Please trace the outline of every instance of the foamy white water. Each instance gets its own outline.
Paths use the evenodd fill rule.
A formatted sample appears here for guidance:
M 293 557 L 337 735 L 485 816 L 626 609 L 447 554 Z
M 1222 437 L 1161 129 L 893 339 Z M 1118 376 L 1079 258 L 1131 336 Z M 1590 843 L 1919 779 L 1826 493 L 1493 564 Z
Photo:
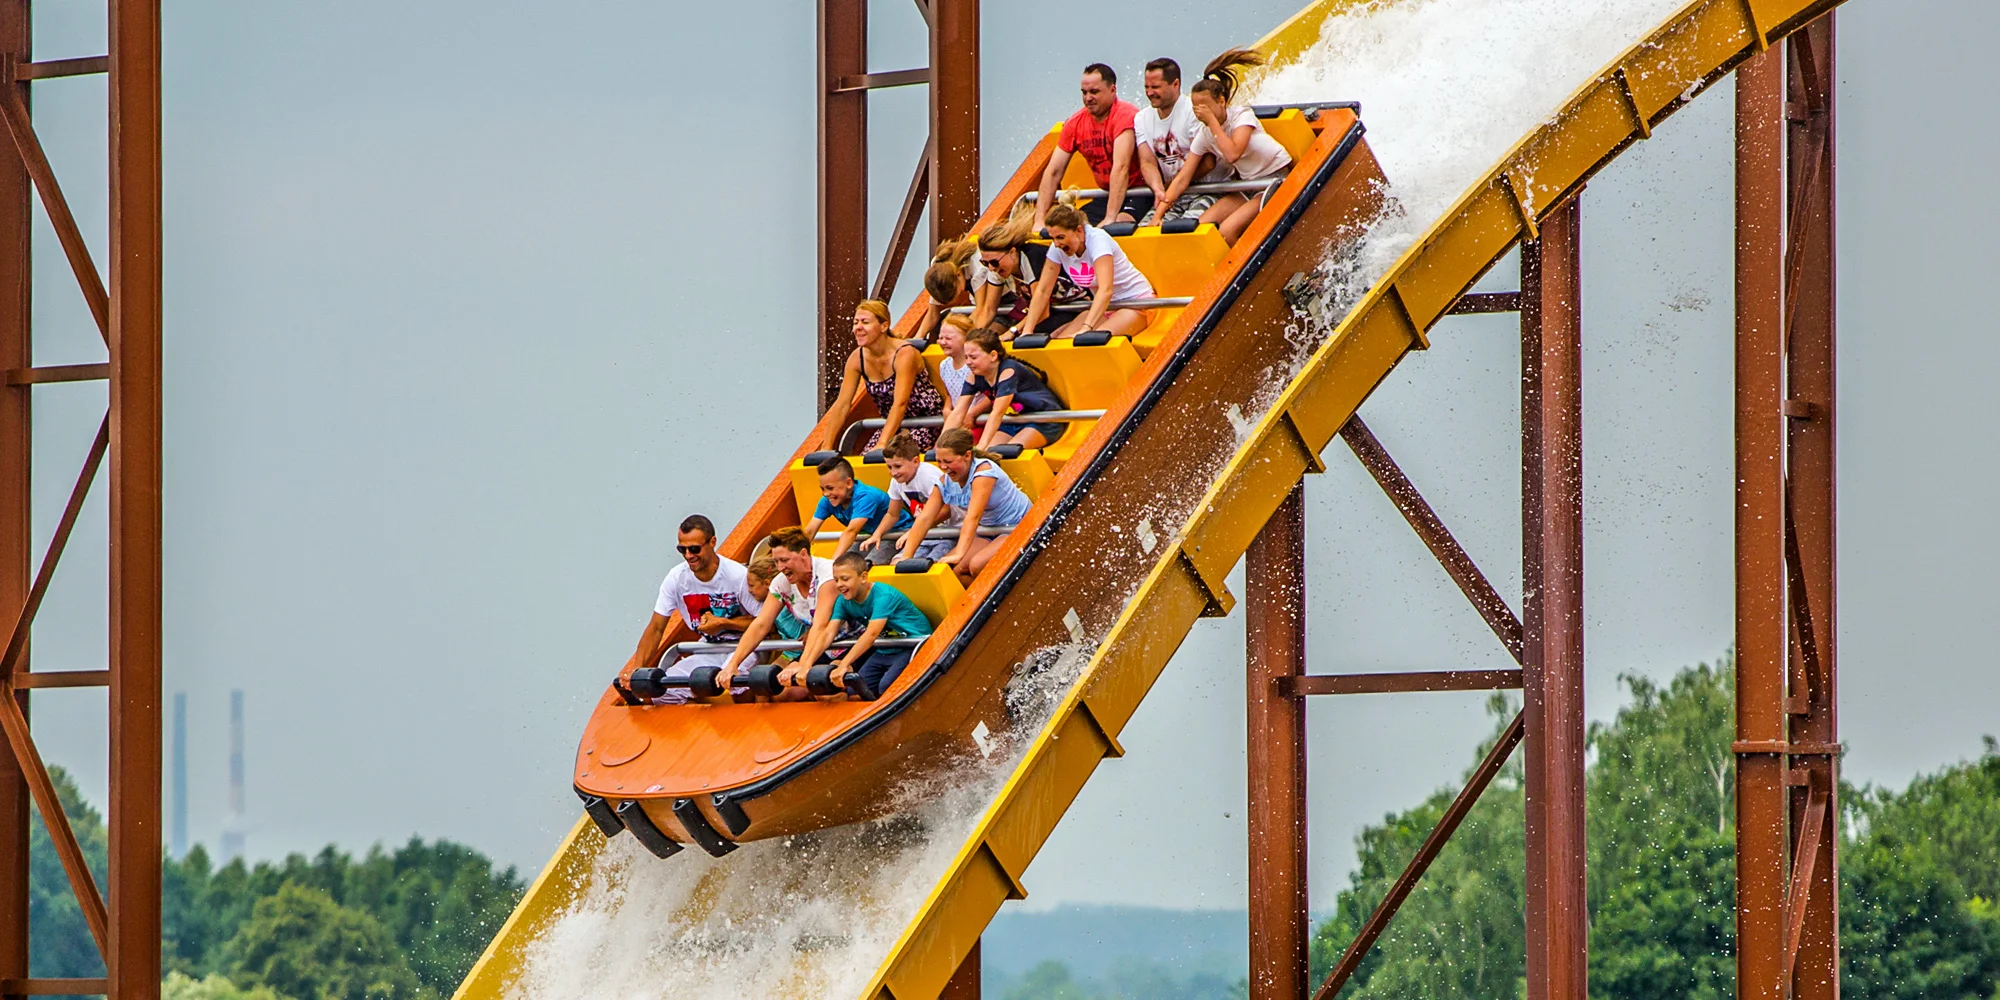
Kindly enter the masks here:
M 523 1000 L 649 1000 L 653 998 L 856 997 L 952 859 L 1036 730 L 1066 692 L 1086 656 L 1081 648 L 1050 652 L 1053 665 L 1024 682 L 1018 697 L 1018 738 L 967 766 L 938 795 L 889 820 L 746 846 L 719 860 L 688 851 L 663 863 L 623 836 L 606 848 L 582 898 L 547 934 L 532 944 L 512 996 Z M 1358 253 L 1327 265 L 1340 301 L 1350 303 L 1517 142 L 1617 55 L 1685 4 L 1685 0 L 1381 0 L 1327 19 L 1320 41 L 1299 63 L 1275 69 L 1258 82 L 1253 98 L 1261 103 L 1359 99 L 1371 144 L 1391 182 L 1394 208 L 1375 225 Z M 1149 508 L 1155 525 L 1179 525 L 1187 515 L 1164 496 Z M 1246 431 L 1255 417 L 1232 411 L 1215 415 Z M 1295 362 L 1302 362 L 1317 342 L 1301 331 Z M 1269 373 L 1273 395 L 1290 374 L 1280 366 Z

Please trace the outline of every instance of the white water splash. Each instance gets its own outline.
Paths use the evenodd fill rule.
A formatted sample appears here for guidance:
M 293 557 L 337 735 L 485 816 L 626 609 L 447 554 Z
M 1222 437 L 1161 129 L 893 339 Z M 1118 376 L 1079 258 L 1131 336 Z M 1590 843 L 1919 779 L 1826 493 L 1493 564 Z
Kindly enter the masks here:
M 553 998 L 628 1000 L 674 997 L 724 998 L 849 997 L 860 995 L 893 942 L 939 879 L 1029 742 L 1059 704 L 1095 647 L 1081 643 L 1042 651 L 1011 682 L 1008 702 L 1013 728 L 989 740 L 990 758 L 967 746 L 966 761 L 941 794 L 913 796 L 926 801 L 890 819 L 748 844 L 718 860 L 691 848 L 666 861 L 654 857 L 628 836 L 617 837 L 604 849 L 580 899 L 542 937 L 530 944 L 510 1000 Z

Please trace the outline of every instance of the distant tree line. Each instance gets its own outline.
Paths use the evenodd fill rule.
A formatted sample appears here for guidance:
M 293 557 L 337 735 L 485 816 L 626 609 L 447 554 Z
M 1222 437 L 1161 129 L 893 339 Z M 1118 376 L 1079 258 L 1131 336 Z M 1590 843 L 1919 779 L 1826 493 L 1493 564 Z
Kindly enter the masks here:
M 1587 793 L 1590 994 L 1605 1000 L 1724 1000 L 1735 996 L 1733 674 L 1728 661 L 1686 669 L 1663 687 L 1640 677 L 1622 678 L 1633 699 L 1611 722 L 1591 727 Z M 1996 1000 L 2000 991 L 2000 755 L 1990 737 L 1984 756 L 1917 779 L 1902 791 L 1843 786 L 1840 856 L 1842 993 L 1851 1000 Z M 1524 988 L 1523 819 L 1519 755 L 1481 800 L 1340 996 L 1349 1000 L 1485 998 L 1521 995 Z M 1456 794 L 1452 788 L 1362 831 L 1357 872 L 1313 940 L 1315 976 L 1324 976 Z M 1513 706 L 1495 699 L 1496 719 L 1511 718 Z
M 512 866 L 499 871 L 483 854 L 454 842 L 413 839 L 391 852 L 377 845 L 359 859 L 329 846 L 310 859 L 296 853 L 278 863 L 231 861 L 218 867 L 200 845 L 182 859 L 167 859 L 163 874 L 163 962 L 166 1000 L 430 1000 L 450 996 L 523 893 L 525 884 Z M 104 969 L 46 831 L 38 821 L 31 829 L 31 974 L 46 977 L 101 977 Z M 92 869 L 103 885 L 107 842 L 102 816 L 80 796 L 69 776 L 54 768 L 56 786 Z

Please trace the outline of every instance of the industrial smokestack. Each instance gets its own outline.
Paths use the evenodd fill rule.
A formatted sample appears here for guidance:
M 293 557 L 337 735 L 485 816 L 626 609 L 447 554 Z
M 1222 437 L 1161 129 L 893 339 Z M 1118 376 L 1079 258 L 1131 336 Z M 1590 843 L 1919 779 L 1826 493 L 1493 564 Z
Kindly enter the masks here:
M 184 858 L 188 850 L 188 806 L 186 724 L 186 694 L 178 691 L 174 696 L 172 750 L 172 819 L 170 856 L 176 859 Z
M 231 690 L 230 712 L 229 813 L 221 839 L 223 863 L 242 857 L 244 853 L 245 827 L 244 707 L 244 695 L 242 689 Z

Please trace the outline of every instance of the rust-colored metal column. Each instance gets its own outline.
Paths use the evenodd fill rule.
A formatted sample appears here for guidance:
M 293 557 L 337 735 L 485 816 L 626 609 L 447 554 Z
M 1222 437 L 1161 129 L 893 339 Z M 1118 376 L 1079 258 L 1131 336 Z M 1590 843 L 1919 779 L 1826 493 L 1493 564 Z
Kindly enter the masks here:
M 1280 690 L 1280 679 L 1305 674 L 1305 513 L 1302 484 L 1295 485 L 1246 552 L 1247 689 L 1249 982 L 1251 1000 L 1301 1000 L 1309 989 L 1309 923 L 1307 882 L 1305 699 L 1286 697 Z
M 970 951 L 938 996 L 938 1000 L 979 1000 L 981 993 L 981 942 L 975 941 Z
M 868 282 L 867 212 L 868 208 L 867 97 L 866 89 L 841 90 L 841 80 L 867 74 L 867 0 L 818 0 L 819 88 L 818 238 L 819 410 L 822 414 L 837 393 L 845 359 L 854 347 L 850 323 L 855 306 L 866 297 Z
M 1786 933 L 1786 953 L 1795 1000 L 1838 1000 L 1839 981 L 1836 837 L 1837 800 L 1835 460 L 1835 389 L 1834 16 L 1829 13 L 1789 40 L 1788 109 L 1789 238 L 1787 250 L 1787 461 L 1791 631 L 1794 647 L 1786 709 L 1791 718 L 1790 837 L 1794 847 Z
M 1782 384 L 1783 371 L 1784 143 L 1784 56 L 1775 48 L 1753 58 L 1737 71 L 1736 104 L 1735 454 L 1735 633 L 1736 663 L 1737 981 L 1740 1000 L 1784 1000 L 1787 994 L 1783 955 L 1787 845 L 1784 741 L 1786 736 L 1784 705 L 1786 645 Z
M 930 22 L 930 123 L 933 153 L 930 167 L 931 247 L 965 232 L 979 216 L 982 202 L 980 184 L 980 0 L 930 0 L 928 15 Z
M 8 621 L 27 601 L 32 571 L 31 506 L 31 385 L 7 385 L 0 378 L 0 622 Z M 32 364 L 30 293 L 30 236 L 32 187 L 20 158 L 0 155 L 0 372 Z M 12 753 L 0 751 L 0 981 L 28 977 L 28 838 L 33 809 L 26 779 Z M 30 0 L 0 0 L 0 52 L 13 61 L 27 61 L 30 56 Z M 28 692 L 13 692 L 11 672 L 0 662 L 0 697 L 15 697 L 26 715 Z M 13 83 L 20 93 L 26 99 L 27 83 Z
M 161 700 L 162 276 L 160 0 L 112 0 L 109 17 L 110 289 L 110 634 L 109 969 L 110 1000 L 155 1000 L 159 996 L 161 912 Z
M 1542 222 L 1539 240 L 1522 247 L 1523 580 L 1526 849 L 1527 986 L 1529 1000 L 1585 1000 L 1587 943 L 1584 788 L 1582 484 L 1580 300 L 1580 204 L 1574 197 Z

